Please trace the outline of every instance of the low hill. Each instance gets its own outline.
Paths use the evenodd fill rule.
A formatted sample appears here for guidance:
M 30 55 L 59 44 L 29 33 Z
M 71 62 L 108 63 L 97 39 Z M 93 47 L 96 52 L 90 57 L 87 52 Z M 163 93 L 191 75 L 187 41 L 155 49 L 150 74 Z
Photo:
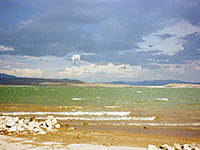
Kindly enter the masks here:
M 16 76 L 8 75 L 9 74 L 0 73 L 0 78 L 18 78 Z
M 37 78 L 20 78 L 13 76 L 12 76 L 5 74 L 0 74 L 0 84 L 3 85 L 64 85 L 62 84 L 66 85 L 70 83 L 71 84 L 84 84 L 84 82 L 78 80 L 62 79 L 53 79 Z
M 115 84 L 123 84 L 135 86 L 161 86 L 169 84 L 200 84 L 200 83 L 184 82 L 185 81 L 175 80 L 153 80 L 151 81 L 146 81 L 132 82 L 116 81 L 112 82 L 108 82 L 106 83 Z

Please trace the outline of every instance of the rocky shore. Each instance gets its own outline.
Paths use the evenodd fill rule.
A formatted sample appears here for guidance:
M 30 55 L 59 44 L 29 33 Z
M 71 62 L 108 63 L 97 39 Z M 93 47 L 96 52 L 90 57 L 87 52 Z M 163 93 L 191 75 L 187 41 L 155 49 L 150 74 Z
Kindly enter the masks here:
M 49 146 L 45 145 L 46 147 L 59 149 L 59 147 L 63 149 L 70 149 L 77 150 L 77 147 L 83 146 L 87 145 L 86 149 L 94 148 L 97 149 L 101 148 L 106 150 L 115 149 L 124 149 L 124 150 L 128 149 L 139 150 L 139 149 L 144 150 L 200 150 L 200 145 L 191 142 L 187 142 L 193 144 L 178 144 L 176 143 L 171 146 L 166 144 L 159 146 L 153 142 L 156 138 L 154 137 L 152 142 L 156 145 L 148 145 L 144 147 L 130 147 L 130 143 L 135 143 L 133 142 L 143 139 L 141 142 L 142 145 L 143 140 L 148 141 L 152 140 L 152 137 L 147 138 L 147 136 L 141 137 L 140 135 L 136 136 L 137 135 L 117 133 L 109 131 L 105 132 L 99 132 L 95 131 L 91 132 L 87 131 L 83 131 L 76 129 L 73 127 L 69 127 L 66 129 L 61 127 L 57 120 L 53 116 L 49 116 L 44 120 L 37 120 L 33 118 L 25 118 L 5 116 L 0 116 L 0 147 L 4 146 L 6 150 L 9 149 L 9 145 L 14 147 L 18 145 L 19 149 L 22 147 L 30 146 L 30 147 L 34 146 L 33 144 L 31 145 L 23 144 L 23 142 L 19 145 L 19 141 L 24 141 L 26 140 L 15 141 L 11 143 L 5 143 L 9 139 L 17 137 L 24 137 L 32 139 L 37 139 L 37 143 L 35 145 L 38 149 L 44 143 L 54 143 L 54 145 L 50 144 Z M 125 139 L 130 140 L 128 143 L 121 143 L 123 147 L 118 143 Z M 89 143 L 88 144 L 73 145 L 73 143 Z M 166 139 L 160 139 L 162 141 Z M 59 142 L 56 145 L 55 142 Z M 94 146 L 93 143 L 97 143 Z M 31 142 L 34 143 L 34 141 Z
M 49 116 L 48 115 L 47 120 L 43 121 L 36 120 L 33 118 L 23 118 L 15 117 L 5 116 L 1 116 L 0 119 L 0 134 L 5 134 L 12 135 L 13 133 L 24 134 L 31 133 L 36 135 L 39 134 L 45 134 L 48 132 L 56 132 L 58 127 L 59 128 L 60 128 L 60 124 L 58 124 L 56 118 L 52 117 L 54 116 Z

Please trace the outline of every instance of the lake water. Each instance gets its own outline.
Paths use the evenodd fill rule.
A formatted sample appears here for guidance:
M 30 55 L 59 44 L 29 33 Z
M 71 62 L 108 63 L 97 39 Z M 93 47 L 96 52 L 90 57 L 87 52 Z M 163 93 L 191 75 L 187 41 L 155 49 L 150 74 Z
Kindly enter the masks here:
M 113 125 L 120 126 L 118 125 L 135 126 L 149 126 L 170 127 L 196 129 L 200 129 L 200 88 L 140 88 L 136 87 L 130 88 L 124 88 L 86 87 L 36 87 L 0 87 L 0 115 L 28 117 L 34 116 L 38 119 L 45 119 L 47 116 L 52 115 L 56 117 L 59 121 L 73 125 L 89 124 L 90 125 Z

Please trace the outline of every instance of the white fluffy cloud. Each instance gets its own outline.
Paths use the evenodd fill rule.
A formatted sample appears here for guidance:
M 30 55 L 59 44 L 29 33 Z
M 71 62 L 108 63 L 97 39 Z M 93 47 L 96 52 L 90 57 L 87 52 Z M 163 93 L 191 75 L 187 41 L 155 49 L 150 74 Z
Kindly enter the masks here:
M 0 70 L 0 72 L 6 73 L 7 74 L 14 75 L 18 77 L 42 77 L 43 75 L 43 71 L 40 69 L 35 69 L 21 68 L 13 68 L 9 70 Z
M 92 56 L 96 54 L 94 53 L 83 53 L 83 55 L 88 56 Z
M 80 61 L 80 55 L 78 54 L 74 54 L 76 55 L 73 55 L 71 59 L 73 60 L 71 61 Z
M 186 64 L 168 64 L 150 63 L 147 65 L 154 66 L 159 66 L 153 69 L 149 68 L 144 68 L 139 65 L 130 65 L 125 63 L 119 64 L 110 63 L 102 65 L 88 62 L 80 60 L 77 64 L 72 63 L 71 56 L 67 59 L 66 57 L 62 57 L 48 56 L 42 57 L 22 56 L 18 56 L 4 55 L 0 57 L 0 72 L 21 77 L 33 77 L 56 78 L 62 78 L 77 79 L 88 82 L 92 82 L 121 81 L 138 81 L 145 80 L 168 79 L 174 79 L 188 81 L 192 81 L 196 82 L 199 81 L 200 71 L 199 73 L 200 67 L 200 61 L 189 62 Z
M 159 50 L 158 51 L 157 53 L 154 54 L 164 54 L 171 55 L 171 56 L 180 51 L 184 50 L 183 44 L 187 42 L 184 39 L 185 36 L 195 33 L 200 34 L 200 26 L 195 26 L 188 22 L 188 21 L 183 20 L 181 21 L 159 30 L 156 32 L 149 35 L 143 37 L 143 39 L 144 41 L 137 44 L 140 48 L 138 51 L 144 51 L 146 52 L 155 51 Z
M 8 47 L 1 45 L 0 46 L 0 51 L 14 51 L 14 48 L 12 47 Z
M 73 78 L 86 78 L 89 80 L 93 78 L 94 77 L 98 78 L 100 80 L 106 80 L 113 79 L 111 80 L 117 79 L 121 79 L 123 78 L 124 80 L 131 79 L 138 76 L 138 75 L 143 73 L 148 69 L 145 69 L 140 66 L 131 66 L 127 64 L 117 65 L 111 64 L 113 63 L 109 63 L 106 65 L 99 65 L 91 63 L 85 63 L 85 64 L 78 66 L 67 67 L 64 71 L 58 72 L 58 76 L 62 77 Z

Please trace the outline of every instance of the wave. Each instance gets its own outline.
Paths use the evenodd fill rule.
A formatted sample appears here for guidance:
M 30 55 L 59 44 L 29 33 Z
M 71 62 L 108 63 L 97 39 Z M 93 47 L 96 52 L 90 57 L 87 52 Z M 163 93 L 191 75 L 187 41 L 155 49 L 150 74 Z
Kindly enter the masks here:
M 110 116 L 126 116 L 130 114 L 132 112 L 128 111 L 114 111 L 106 112 L 102 111 L 96 112 L 88 112 L 78 111 L 76 112 L 14 112 L 0 113 L 3 115 L 62 115 L 75 116 L 84 115 L 99 116 L 107 115 Z
M 112 125 L 117 125 L 115 126 L 119 125 L 123 125 L 136 126 L 170 126 L 174 127 L 183 126 L 200 126 L 200 123 L 112 123 Z
M 59 106 L 59 108 L 63 108 L 76 109 L 82 109 L 84 107 L 80 106 Z
M 84 99 L 81 98 L 72 98 L 72 100 L 80 101 Z
M 105 106 L 105 108 L 114 108 L 112 109 L 117 108 L 121 108 L 121 106 Z
M 120 121 L 122 120 L 126 121 L 131 120 L 129 121 L 134 120 L 148 121 L 146 120 L 151 121 L 155 120 L 156 117 L 152 116 L 153 117 L 54 117 L 58 120 L 78 120 L 93 121 Z M 44 119 L 47 117 L 35 117 L 38 119 Z
M 166 101 L 170 100 L 167 98 L 157 98 L 154 100 Z

